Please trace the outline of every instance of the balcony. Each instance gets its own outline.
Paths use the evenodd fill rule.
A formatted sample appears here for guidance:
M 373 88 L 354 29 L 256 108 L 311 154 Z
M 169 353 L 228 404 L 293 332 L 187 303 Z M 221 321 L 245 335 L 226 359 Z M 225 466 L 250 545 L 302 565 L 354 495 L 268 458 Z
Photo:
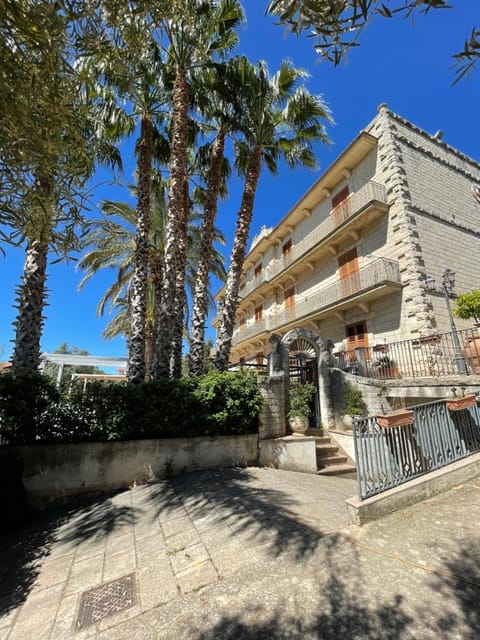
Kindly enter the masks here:
M 245 327 L 245 329 L 234 332 L 232 339 L 232 345 L 235 345 L 250 339 L 270 329 L 271 318 L 264 318 L 261 320 L 253 323 Z
M 363 215 L 376 211 L 383 213 L 388 211 L 389 206 L 384 185 L 369 180 L 361 189 L 351 195 L 340 205 L 331 211 L 331 215 L 292 247 L 288 255 L 283 256 L 272 262 L 255 278 L 245 284 L 239 295 L 242 300 L 263 284 L 271 281 L 297 261 L 306 256 L 314 249 L 343 230 L 350 231 L 350 224 L 361 217 L 364 224 Z
M 401 280 L 398 262 L 384 258 L 377 258 L 348 277 L 337 281 L 296 303 L 294 307 L 289 308 L 249 326 L 245 330 L 235 333 L 232 342 L 233 346 L 238 344 L 267 331 L 274 331 L 289 325 L 294 325 L 307 318 L 312 317 L 318 318 L 355 305 L 359 300 L 366 302 L 373 300 L 401 287 Z
M 370 211 L 375 207 L 385 213 L 389 206 L 387 200 L 385 186 L 371 181 L 359 190 L 351 195 L 338 207 L 331 211 L 331 215 L 292 247 L 289 255 L 278 259 L 267 267 L 265 280 L 271 281 L 291 265 L 307 254 L 314 248 L 347 226 L 349 222 Z

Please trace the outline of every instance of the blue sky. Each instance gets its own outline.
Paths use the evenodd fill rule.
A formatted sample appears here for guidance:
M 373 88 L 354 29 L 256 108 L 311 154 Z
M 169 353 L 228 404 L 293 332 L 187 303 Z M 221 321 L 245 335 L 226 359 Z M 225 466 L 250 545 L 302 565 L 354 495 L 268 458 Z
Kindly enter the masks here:
M 247 26 L 241 31 L 239 52 L 244 53 L 252 60 L 266 60 L 272 73 L 284 58 L 308 70 L 311 76 L 307 84 L 312 93 L 321 94 L 331 110 L 336 125 L 327 127 L 332 145 L 317 147 L 319 170 L 299 170 L 292 172 L 282 166 L 276 178 L 262 173 L 256 199 L 252 229 L 252 237 L 264 225 L 273 226 L 290 208 L 353 138 L 375 115 L 379 104 L 386 102 L 392 110 L 433 134 L 440 128 L 444 131 L 444 141 L 480 161 L 479 134 L 480 68 L 470 78 L 452 87 L 451 55 L 462 48 L 463 42 L 475 24 L 480 25 L 480 5 L 472 10 L 474 3 L 457 0 L 451 10 L 432 11 L 428 16 L 417 16 L 414 28 L 409 20 L 375 18 L 362 35 L 359 47 L 350 53 L 347 61 L 336 68 L 325 62 L 319 63 L 311 38 L 287 35 L 283 27 L 273 25 L 273 19 L 263 15 L 267 0 L 244 0 Z M 50 265 L 48 281 L 49 294 L 42 345 L 43 351 L 52 351 L 62 342 L 73 344 L 95 355 L 124 356 L 125 350 L 124 340 L 104 341 L 100 336 L 109 317 L 96 318 L 96 304 L 114 276 L 109 272 L 92 279 L 80 294 L 77 289 L 81 276 L 74 263 Z M 6 257 L 0 257 L 0 360 L 8 358 L 12 350 L 15 286 L 20 283 L 23 261 L 23 251 L 6 247 Z M 237 181 L 231 185 L 229 198 L 221 204 L 218 223 L 229 239 L 228 255 L 241 194 L 241 184 Z M 92 196 L 96 205 L 104 199 L 128 199 L 127 189 L 104 184 L 109 177 L 100 173 L 95 181 L 99 184 Z M 125 185 L 131 183 L 134 166 L 130 144 L 125 144 L 125 174 L 122 178 Z

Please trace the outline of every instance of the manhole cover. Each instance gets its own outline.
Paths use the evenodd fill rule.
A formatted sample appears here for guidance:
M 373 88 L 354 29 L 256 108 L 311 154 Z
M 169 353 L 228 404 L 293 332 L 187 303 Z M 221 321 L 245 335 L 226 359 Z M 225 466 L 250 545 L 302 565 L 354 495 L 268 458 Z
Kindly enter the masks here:
M 123 610 L 130 608 L 136 604 L 135 573 L 100 585 L 82 593 L 76 625 L 77 630 L 82 629 L 106 617 Z

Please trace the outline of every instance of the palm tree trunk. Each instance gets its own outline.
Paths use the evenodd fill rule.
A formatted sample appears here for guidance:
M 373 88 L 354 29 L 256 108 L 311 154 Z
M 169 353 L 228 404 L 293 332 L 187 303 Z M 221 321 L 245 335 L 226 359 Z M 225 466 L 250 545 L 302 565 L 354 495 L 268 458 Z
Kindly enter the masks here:
M 180 322 L 175 316 L 175 308 L 176 292 L 180 281 L 184 282 L 184 276 L 181 272 L 180 266 L 185 263 L 186 258 L 182 255 L 186 250 L 185 232 L 188 219 L 188 207 L 185 196 L 185 192 L 188 187 L 187 162 L 189 89 L 186 76 L 186 70 L 178 67 L 173 92 L 173 115 L 170 172 L 170 182 L 165 247 L 165 261 L 164 282 L 159 320 L 159 329 L 156 340 L 153 368 L 153 378 L 168 377 L 170 373 L 170 358 L 173 338 L 176 334 L 175 321 Z
M 182 357 L 183 337 L 185 325 L 185 308 L 186 304 L 185 283 L 185 276 L 187 256 L 187 236 L 188 218 L 186 218 L 181 228 L 181 232 L 177 257 L 177 271 L 175 291 L 174 311 L 174 315 L 170 348 L 170 376 L 175 379 L 180 378 L 182 374 Z M 184 191 L 185 207 L 189 212 L 189 197 L 188 182 L 186 182 Z
M 147 320 L 145 324 L 145 376 L 144 380 L 146 382 L 150 381 L 153 356 L 154 336 L 154 324 L 152 320 Z
M 17 289 L 17 303 L 18 313 L 15 323 L 15 343 L 12 361 L 13 371 L 18 374 L 26 370 L 37 371 L 40 364 L 40 343 L 44 321 L 43 311 L 46 298 L 46 274 L 48 250 L 48 242 L 33 241 L 28 243 L 26 250 L 23 278 L 23 282 Z
M 189 365 L 189 375 L 196 376 L 203 374 L 204 356 L 205 323 L 208 312 L 208 295 L 210 264 L 211 258 L 218 198 L 224 154 L 225 140 L 224 133 L 220 131 L 214 141 L 207 180 L 207 188 L 199 251 L 199 260 L 195 285 Z
M 146 379 L 150 380 L 152 376 L 156 337 L 159 330 L 160 314 L 163 286 L 164 258 L 163 252 L 153 248 L 150 257 L 150 267 L 153 289 L 154 302 L 153 309 L 153 321 L 151 341 L 149 357 L 147 363 L 147 352 L 148 348 L 146 344 Z
M 239 287 L 249 234 L 253 211 L 256 191 L 261 171 L 262 148 L 258 146 L 253 149 L 248 164 L 240 209 L 238 213 L 234 240 L 225 288 L 225 293 L 220 312 L 220 324 L 217 335 L 215 368 L 219 370 L 227 370 L 231 348 L 231 344 L 238 302 Z
M 150 113 L 144 113 L 142 118 L 137 166 L 138 178 L 137 221 L 136 228 L 134 266 L 131 291 L 131 322 L 129 340 L 129 349 L 127 369 L 127 378 L 130 383 L 142 383 L 145 378 L 145 328 L 147 303 L 146 294 L 148 271 L 148 257 L 150 214 L 151 184 L 153 137 L 153 128 L 152 119 Z

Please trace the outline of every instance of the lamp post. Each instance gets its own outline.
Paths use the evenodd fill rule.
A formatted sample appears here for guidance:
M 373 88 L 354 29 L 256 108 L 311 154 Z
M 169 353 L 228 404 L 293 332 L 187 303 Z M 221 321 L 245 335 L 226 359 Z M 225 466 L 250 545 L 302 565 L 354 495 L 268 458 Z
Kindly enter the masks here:
M 458 373 L 465 375 L 468 373 L 465 361 L 462 354 L 458 335 L 451 308 L 450 299 L 450 295 L 452 292 L 455 285 L 455 271 L 446 268 L 442 276 L 442 285 L 440 291 L 443 293 L 445 300 L 450 323 L 456 363 L 457 363 Z M 435 285 L 435 279 L 431 276 L 427 276 L 425 281 L 428 291 L 437 291 Z

